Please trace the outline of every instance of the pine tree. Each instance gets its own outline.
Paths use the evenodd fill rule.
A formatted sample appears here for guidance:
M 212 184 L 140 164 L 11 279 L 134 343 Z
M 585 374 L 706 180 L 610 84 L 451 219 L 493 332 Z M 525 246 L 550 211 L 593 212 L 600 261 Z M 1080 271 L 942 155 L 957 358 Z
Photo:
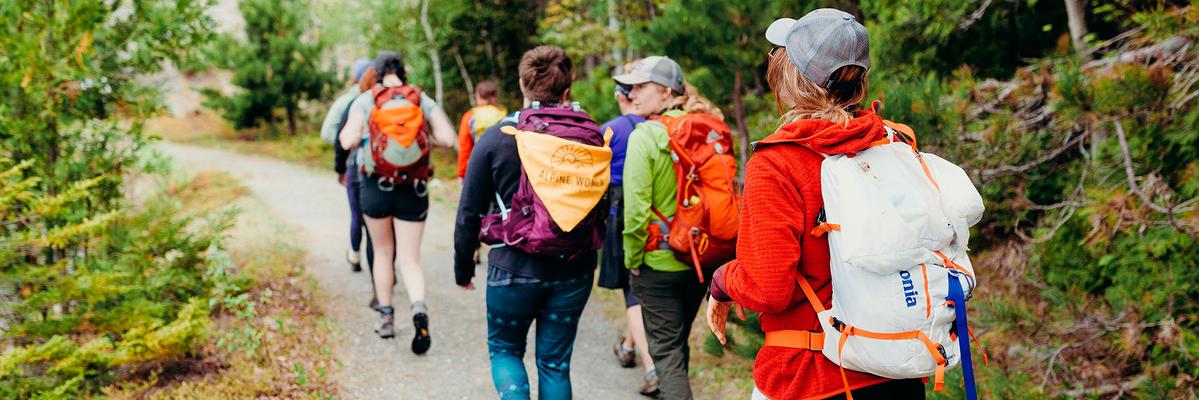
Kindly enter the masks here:
M 289 135 L 296 135 L 301 102 L 320 99 L 335 82 L 335 74 L 321 67 L 320 58 L 327 45 L 319 38 L 319 32 L 307 29 L 313 25 L 307 2 L 296 0 L 248 0 L 240 3 L 239 7 L 246 22 L 243 41 L 227 35 L 218 41 L 214 55 L 220 65 L 234 71 L 232 82 L 243 90 L 230 96 L 224 96 L 210 89 L 204 92 L 209 98 L 207 105 L 224 111 L 224 117 L 238 128 L 252 128 L 264 123 L 273 128 L 280 118 L 275 112 L 282 109 Z

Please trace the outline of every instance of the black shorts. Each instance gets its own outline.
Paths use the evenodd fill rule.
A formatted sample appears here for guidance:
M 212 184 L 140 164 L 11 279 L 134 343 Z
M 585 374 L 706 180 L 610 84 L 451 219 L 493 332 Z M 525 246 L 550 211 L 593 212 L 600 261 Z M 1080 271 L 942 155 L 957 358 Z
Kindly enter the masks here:
M 380 218 L 393 217 L 404 221 L 417 222 L 422 222 L 426 220 L 429 206 L 428 191 L 427 185 L 423 183 L 415 186 L 411 184 L 396 185 L 389 191 L 382 190 L 379 185 L 378 178 L 373 176 L 361 179 L 359 187 L 359 200 L 362 213 L 371 218 Z
M 624 263 L 623 239 L 622 232 L 624 228 L 623 197 L 622 186 L 612 185 L 608 192 L 611 208 L 609 212 L 603 246 L 601 252 L 600 272 L 597 286 L 613 289 L 623 289 L 626 308 L 640 304 L 636 298 L 632 296 L 629 284 L 628 270 Z

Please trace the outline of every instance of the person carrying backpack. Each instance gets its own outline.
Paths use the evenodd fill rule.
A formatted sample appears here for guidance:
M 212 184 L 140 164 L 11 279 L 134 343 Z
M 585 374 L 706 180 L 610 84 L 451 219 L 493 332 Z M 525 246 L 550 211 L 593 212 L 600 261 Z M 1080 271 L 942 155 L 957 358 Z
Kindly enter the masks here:
M 338 134 L 346 123 L 351 103 L 363 92 L 374 86 L 375 75 L 371 60 L 362 58 L 355 61 L 352 66 L 353 79 L 349 88 L 333 102 L 322 125 L 321 138 L 334 146 L 334 170 L 338 175 L 338 182 L 346 189 L 350 210 L 350 246 L 347 250 L 346 258 L 353 272 L 361 272 L 360 253 L 364 230 L 365 230 L 359 205 L 357 184 L 358 176 L 353 160 L 354 154 L 349 150 L 343 149 L 337 142 Z M 366 236 L 367 246 L 366 250 L 369 267 L 373 257 L 369 235 Z M 372 305 L 378 302 L 372 295 Z
M 475 143 L 484 131 L 497 123 L 509 113 L 498 100 L 498 86 L 496 82 L 491 80 L 484 80 L 475 85 L 474 92 L 476 106 L 464 113 L 460 120 L 458 134 L 458 151 L 457 176 L 460 181 L 464 178 L 467 168 L 469 159 Z
M 597 283 L 599 287 L 621 290 L 624 298 L 626 318 L 626 335 L 618 338 L 612 350 L 623 368 L 633 368 L 639 356 L 645 375 L 639 393 L 651 397 L 658 393 L 658 379 L 652 358 L 649 353 L 641 306 L 629 287 L 629 274 L 624 262 L 622 234 L 624 222 L 622 182 L 624 162 L 629 136 L 637 124 L 645 121 L 645 117 L 636 113 L 628 96 L 632 87 L 617 84 L 614 96 L 621 114 L 600 126 L 601 132 L 611 132 L 610 147 L 613 153 L 611 165 L 611 182 L 608 194 L 611 203 L 600 261 L 600 268 Z M 625 71 L 631 71 L 636 64 L 635 60 L 625 66 Z
M 530 399 L 529 377 L 522 361 L 531 324 L 537 322 L 535 355 L 540 399 L 571 399 L 570 366 L 578 324 L 592 287 L 597 251 L 601 245 L 608 206 L 606 197 L 611 154 L 600 131 L 589 115 L 567 100 L 574 73 L 571 61 L 559 46 L 540 46 L 526 52 L 519 62 L 519 74 L 525 107 L 484 132 L 471 155 L 458 208 L 455 232 L 455 283 L 466 290 L 474 290 L 475 264 L 471 257 L 481 242 L 491 245 L 486 281 L 486 300 L 489 352 L 493 382 L 500 399 Z
M 730 159 L 731 139 L 720 110 L 685 83 L 683 71 L 675 61 L 662 56 L 644 58 L 631 72 L 614 77 L 617 83 L 631 87 L 630 98 L 636 113 L 650 116 L 648 121 L 638 124 L 629 136 L 623 170 L 624 227 L 622 237 L 625 264 L 630 270 L 633 295 L 640 301 L 651 354 L 660 382 L 660 399 L 691 399 L 692 393 L 688 379 L 689 357 L 688 339 L 692 323 L 707 292 L 708 279 L 718 264 L 732 258 L 731 242 L 736 236 L 736 196 L 733 185 L 737 164 Z M 702 215 L 704 224 L 697 224 L 695 217 Z
M 973 271 L 965 252 L 969 226 L 981 219 L 982 199 L 961 169 L 931 154 L 918 152 L 912 129 L 880 118 L 877 105 L 861 110 L 870 62 L 867 30 L 850 14 L 834 9 L 817 9 L 798 20 L 783 18 L 772 23 L 765 36 L 776 47 L 770 54 L 766 76 L 784 124 L 758 144 L 748 165 L 736 259 L 714 273 L 706 319 L 722 344 L 726 319 L 733 302 L 759 313 L 766 339 L 755 360 L 753 399 L 846 398 L 869 399 L 923 399 L 926 391 L 921 378 L 928 377 L 939 391 L 945 370 L 960 363 L 969 377 L 971 369 L 968 346 L 958 346 L 969 337 L 965 315 L 967 295 L 960 284 L 974 288 Z M 967 378 L 967 394 L 973 390 Z
M 429 159 L 431 145 L 454 147 L 454 133 L 448 118 L 440 106 L 417 88 L 407 83 L 403 60 L 399 53 L 386 51 L 377 56 L 374 66 L 378 76 L 375 86 L 363 93 L 352 103 L 349 117 L 339 136 L 341 146 L 346 149 L 359 148 L 357 160 L 362 177 L 359 186 L 360 203 L 373 244 L 377 265 L 373 266 L 375 293 L 379 303 L 380 321 L 375 331 L 382 338 L 394 338 L 394 310 L 391 297 L 395 281 L 394 262 L 398 258 L 410 302 L 415 333 L 411 346 L 413 353 L 422 354 L 430 348 L 428 309 L 425 303 L 425 286 L 423 270 L 419 262 L 423 229 L 429 206 L 428 191 L 432 171 Z

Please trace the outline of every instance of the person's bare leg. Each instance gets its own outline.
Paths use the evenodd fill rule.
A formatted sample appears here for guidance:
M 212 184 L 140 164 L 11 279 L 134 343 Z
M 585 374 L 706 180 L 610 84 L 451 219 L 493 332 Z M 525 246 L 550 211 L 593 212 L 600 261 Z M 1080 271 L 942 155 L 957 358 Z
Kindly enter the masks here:
M 420 250 L 425 222 L 416 222 L 395 220 L 396 230 L 396 253 L 400 271 L 410 302 L 415 303 L 419 301 L 424 301 L 426 289 L 423 269 L 420 264 Z
M 395 241 L 391 217 L 375 218 L 364 216 L 365 222 L 369 233 L 372 239 L 372 245 L 374 252 L 374 261 L 372 265 L 372 270 L 375 294 L 380 306 L 393 306 L 393 293 L 395 274 L 394 270 L 395 250 Z
M 649 352 L 645 328 L 642 314 L 641 305 L 638 304 L 632 307 L 626 308 L 626 313 L 630 335 L 633 339 L 633 343 L 640 359 L 646 372 L 654 369 L 653 360 Z
M 420 250 L 424 226 L 424 222 L 414 222 L 397 220 L 396 225 L 398 256 L 400 272 L 411 303 L 412 315 L 414 327 L 414 335 L 411 346 L 412 351 L 418 355 L 427 352 L 431 344 L 428 310 L 424 302 L 425 296 L 425 280 L 423 270 L 420 264 Z

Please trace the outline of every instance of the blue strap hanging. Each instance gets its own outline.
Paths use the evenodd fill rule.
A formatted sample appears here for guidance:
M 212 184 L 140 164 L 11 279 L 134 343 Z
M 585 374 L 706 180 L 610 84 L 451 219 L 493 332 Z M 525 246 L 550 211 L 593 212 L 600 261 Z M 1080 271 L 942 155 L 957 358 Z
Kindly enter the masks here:
M 977 396 L 970 349 L 967 315 L 967 303 L 964 293 L 962 284 L 959 280 L 964 278 L 959 274 L 951 274 L 949 281 L 949 294 L 948 299 L 953 301 L 955 312 L 956 326 L 956 330 L 960 346 L 961 362 L 965 386 L 966 396 L 967 400 L 976 400 Z

